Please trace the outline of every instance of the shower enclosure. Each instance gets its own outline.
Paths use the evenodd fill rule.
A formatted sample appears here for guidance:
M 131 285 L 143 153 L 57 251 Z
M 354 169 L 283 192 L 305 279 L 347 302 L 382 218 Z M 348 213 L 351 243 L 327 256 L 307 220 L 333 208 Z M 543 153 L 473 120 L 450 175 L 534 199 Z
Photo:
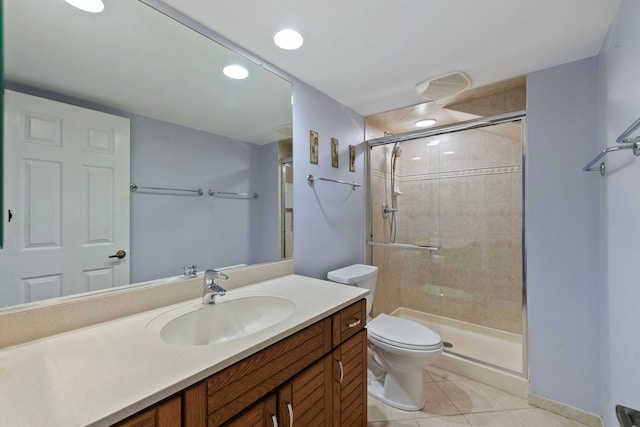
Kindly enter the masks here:
M 526 353 L 523 349 L 525 294 L 523 275 L 523 113 L 518 113 L 479 121 L 369 141 L 370 223 L 370 254 L 372 263 L 379 267 L 374 314 L 383 312 L 409 318 L 426 325 L 441 335 L 447 352 L 522 376 L 526 371 Z

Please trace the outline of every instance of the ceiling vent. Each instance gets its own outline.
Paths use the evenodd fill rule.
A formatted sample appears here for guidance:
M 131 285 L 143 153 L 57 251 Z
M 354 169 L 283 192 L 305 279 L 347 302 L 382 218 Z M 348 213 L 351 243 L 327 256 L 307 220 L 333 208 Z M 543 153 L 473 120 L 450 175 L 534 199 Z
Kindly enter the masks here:
M 464 90 L 467 89 L 471 86 L 471 82 L 468 76 L 461 72 L 453 72 L 426 80 L 416 85 L 416 92 L 428 101 L 433 101 L 451 96 Z

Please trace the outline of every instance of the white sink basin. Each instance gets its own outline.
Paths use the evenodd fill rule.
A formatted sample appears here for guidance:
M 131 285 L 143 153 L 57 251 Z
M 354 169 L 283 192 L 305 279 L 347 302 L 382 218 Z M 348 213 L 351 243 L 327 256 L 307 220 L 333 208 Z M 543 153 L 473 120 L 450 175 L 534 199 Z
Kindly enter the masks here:
M 214 343 L 220 343 L 244 337 L 262 330 L 287 318 L 294 310 L 295 304 L 285 297 L 277 295 L 249 293 L 239 293 L 216 298 L 216 303 L 209 305 L 200 304 L 184 306 L 165 313 L 152 321 L 149 325 L 150 329 L 159 330 L 160 337 L 164 341 L 171 344 L 188 345 L 206 345 Z

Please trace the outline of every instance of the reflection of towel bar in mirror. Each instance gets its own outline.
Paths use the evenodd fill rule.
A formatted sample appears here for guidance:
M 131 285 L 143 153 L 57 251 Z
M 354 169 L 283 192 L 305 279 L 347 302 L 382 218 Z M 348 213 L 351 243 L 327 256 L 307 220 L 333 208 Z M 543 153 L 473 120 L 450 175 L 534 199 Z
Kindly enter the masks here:
M 246 193 L 232 192 L 228 192 L 209 190 L 208 192 L 209 196 L 216 197 L 240 198 L 247 199 L 256 199 L 259 197 L 258 193 Z
M 169 194 L 178 192 L 193 193 L 198 196 L 203 196 L 203 189 L 184 189 L 180 188 L 160 187 L 143 186 L 139 186 L 131 182 L 130 187 L 130 192 L 136 192 L 141 189 L 143 193 L 146 190 L 150 190 L 152 194 L 167 194 L 165 193 L 155 193 L 156 191 L 163 192 L 168 192 Z
M 320 177 L 315 177 L 311 174 L 307 176 L 308 185 L 313 186 L 315 181 L 319 180 L 336 183 L 341 184 L 350 185 L 355 190 L 356 188 L 361 186 L 362 185 L 355 182 L 350 182 Z

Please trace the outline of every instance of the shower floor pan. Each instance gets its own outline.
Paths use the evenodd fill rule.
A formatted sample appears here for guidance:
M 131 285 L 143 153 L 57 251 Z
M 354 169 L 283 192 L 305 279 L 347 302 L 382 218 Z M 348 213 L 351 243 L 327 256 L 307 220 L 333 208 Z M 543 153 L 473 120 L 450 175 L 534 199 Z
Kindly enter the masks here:
M 408 319 L 424 325 L 437 332 L 445 343 L 445 352 L 442 357 L 437 360 L 434 365 L 489 384 L 524 397 L 527 393 L 528 383 L 523 374 L 523 354 L 522 335 L 507 332 L 401 307 L 392 312 L 391 315 Z

